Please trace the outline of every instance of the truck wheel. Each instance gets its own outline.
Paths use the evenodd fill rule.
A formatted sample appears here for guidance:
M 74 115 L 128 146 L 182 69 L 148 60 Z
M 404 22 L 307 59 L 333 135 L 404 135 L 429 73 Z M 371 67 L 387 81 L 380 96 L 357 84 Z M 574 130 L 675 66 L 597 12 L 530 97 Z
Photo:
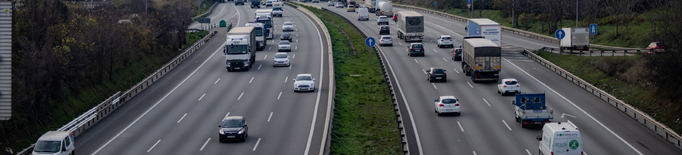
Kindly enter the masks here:
M 476 72 L 474 70 L 473 74 L 470 69 L 469 72 L 469 74 L 472 76 L 470 76 L 473 83 L 477 83 L 476 79 L 475 81 L 475 76 Z
M 523 121 L 521 125 L 522 128 L 526 128 L 527 126 L 523 124 Z

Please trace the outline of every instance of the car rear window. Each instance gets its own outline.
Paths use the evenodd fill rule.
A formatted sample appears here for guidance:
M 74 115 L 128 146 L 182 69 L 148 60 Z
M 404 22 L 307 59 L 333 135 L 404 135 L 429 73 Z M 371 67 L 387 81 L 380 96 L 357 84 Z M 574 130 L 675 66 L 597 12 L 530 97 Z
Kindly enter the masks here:
M 280 42 L 279 45 L 290 45 L 290 42 L 286 41 L 282 41 L 284 42 Z
M 450 40 L 452 38 L 450 37 L 443 37 L 444 40 Z
M 382 37 L 382 39 L 391 39 L 391 37 Z
M 390 28 L 387 26 L 382 26 L 381 28 L 382 30 L 386 30 Z
M 505 84 L 510 85 L 514 85 L 518 83 L 517 81 L 505 81 Z
M 434 68 L 433 73 L 439 74 L 442 74 L 444 71 L 441 69 L 435 69 Z
M 276 53 L 275 58 L 287 58 L 287 54 L 277 54 Z
M 415 44 L 413 45 L 412 46 L 412 47 L 417 48 L 421 48 L 424 46 L 420 44 Z
M 457 100 L 455 99 L 444 99 L 443 98 L 442 103 L 457 103 Z

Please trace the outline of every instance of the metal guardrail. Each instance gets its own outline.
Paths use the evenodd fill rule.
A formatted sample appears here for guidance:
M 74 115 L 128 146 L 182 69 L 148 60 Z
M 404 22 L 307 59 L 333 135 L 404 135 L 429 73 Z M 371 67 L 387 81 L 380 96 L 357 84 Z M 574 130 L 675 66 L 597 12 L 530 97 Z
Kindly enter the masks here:
M 682 149 L 682 143 L 681 145 L 682 136 L 671 129 L 665 125 L 657 121 L 653 118 L 647 114 L 626 103 L 612 95 L 594 86 L 590 83 L 578 77 L 547 60 L 537 55 L 529 50 L 525 50 L 521 53 L 526 56 L 549 69 L 564 78 L 568 80 L 603 100 L 607 103 L 611 105 L 625 113 L 663 138 L 668 141 L 675 145 L 678 149 Z
M 218 32 L 214 31 L 209 33 L 204 37 L 185 50 L 185 51 L 174 58 L 146 78 L 142 80 L 132 87 L 124 92 L 117 92 L 96 106 L 80 115 L 80 116 L 58 129 L 57 131 L 71 131 L 75 137 L 86 131 L 91 127 L 110 114 L 119 107 L 147 88 L 186 59 L 190 56 L 202 46 L 213 36 Z M 31 153 L 35 144 L 31 144 L 30 146 L 17 153 L 19 155 L 23 155 Z
M 502 31 L 524 36 L 535 39 L 558 44 L 560 43 L 560 40 L 554 37 L 549 36 L 527 31 L 509 27 L 505 26 L 500 26 L 502 27 Z M 452 19 L 464 22 L 467 22 L 469 18 L 464 17 L 450 14 L 441 11 L 437 11 L 429 9 L 417 7 L 406 5 L 397 4 L 393 3 L 393 7 L 398 7 L 410 9 L 425 12 L 442 16 Z M 608 49 L 620 51 L 625 50 L 644 50 L 646 49 L 637 48 L 619 47 L 602 45 L 594 44 L 590 44 L 590 47 L 592 47 L 604 49 Z
M 649 52 L 651 50 L 638 50 L 640 49 L 634 50 L 584 50 L 586 51 L 580 50 L 572 50 L 568 50 L 556 48 L 557 49 L 550 47 L 544 47 L 540 49 L 547 51 L 548 50 L 553 53 L 554 53 L 555 50 L 560 52 L 558 53 L 561 54 L 565 54 L 563 53 L 570 54 L 579 54 L 579 56 L 605 56 L 604 53 L 609 51 L 610 53 L 611 54 L 607 53 L 606 57 L 607 56 L 628 56 L 628 53 L 631 57 L 631 55 L 645 53 Z M 620 53 L 619 52 L 623 54 L 617 54 L 615 53 Z

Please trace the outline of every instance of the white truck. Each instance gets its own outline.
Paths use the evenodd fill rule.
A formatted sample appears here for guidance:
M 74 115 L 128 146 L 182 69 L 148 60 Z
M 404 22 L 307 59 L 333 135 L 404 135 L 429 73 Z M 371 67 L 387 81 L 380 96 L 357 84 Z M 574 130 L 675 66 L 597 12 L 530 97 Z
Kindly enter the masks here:
M 590 41 L 589 38 L 589 28 L 562 28 L 562 30 L 566 33 L 564 38 L 560 40 L 560 45 L 561 49 L 574 50 L 589 50 Z
M 268 30 L 265 26 L 265 24 L 258 22 L 250 22 L 245 25 L 245 26 L 249 27 L 255 27 L 256 32 L 256 36 L 255 38 L 258 46 L 257 51 L 261 51 L 264 50 L 265 46 L 267 46 L 267 42 L 265 40 L 265 36 L 263 35 L 266 35 Z
M 49 131 L 42 135 L 38 140 L 35 145 L 33 149 L 32 154 L 37 155 L 43 154 L 56 155 L 74 155 L 75 151 L 74 137 L 72 132 L 66 131 Z
M 364 3 L 367 8 L 368 8 L 368 12 L 371 13 L 375 13 L 377 0 L 364 0 Z
M 272 22 L 273 24 L 272 13 L 272 9 L 257 9 L 255 14 L 256 22 L 259 22 L 264 24 L 267 30 L 266 29 L 265 38 L 268 39 L 274 39 L 273 28 Z
M 369 15 L 368 8 L 358 8 L 357 12 L 358 16 L 358 20 L 369 20 Z
M 501 47 L 496 44 L 490 40 L 479 36 L 475 37 L 467 37 L 463 40 L 462 53 L 462 60 L 461 65 L 466 76 L 471 76 L 471 80 L 475 83 L 479 81 L 495 81 L 499 80 L 499 75 L 501 71 Z
M 580 155 L 584 154 L 583 149 L 583 145 L 580 132 L 577 126 L 571 122 L 568 121 L 563 123 L 559 122 L 548 123 L 543 126 L 542 135 L 537 137 L 537 140 L 541 142 L 539 142 L 539 154 L 544 155 Z
M 534 125 L 538 125 L 542 126 L 549 122 L 553 117 L 553 109 L 546 106 L 545 93 L 537 93 L 535 94 L 516 94 L 516 100 L 512 101 L 512 104 L 515 105 L 515 117 L 516 121 L 521 123 L 522 128 L 526 128 L 527 126 Z
M 375 12 L 375 13 L 377 16 L 381 16 L 383 15 L 389 17 L 393 17 L 392 4 L 390 1 L 380 1 L 382 2 L 377 2 L 377 6 L 378 6 Z
M 253 65 L 255 61 L 257 45 L 256 44 L 256 31 L 255 27 L 235 27 L 228 32 L 226 36 L 227 39 L 223 49 L 226 59 L 226 71 L 240 70 L 244 70 L 248 71 Z
M 397 25 L 398 33 L 398 38 L 405 40 L 406 42 L 413 41 L 422 41 L 424 38 L 424 16 L 414 11 L 400 11 L 397 13 L 398 17 Z
M 255 16 L 256 19 L 260 17 L 261 16 L 265 15 L 271 17 L 273 16 L 272 11 L 273 13 L 273 9 L 258 9 L 254 12 Z
M 501 31 L 502 33 L 501 25 L 498 23 L 486 18 L 478 18 L 476 19 L 469 19 L 467 25 L 467 36 L 483 36 L 487 39 L 491 40 L 492 41 L 499 46 L 501 46 Z

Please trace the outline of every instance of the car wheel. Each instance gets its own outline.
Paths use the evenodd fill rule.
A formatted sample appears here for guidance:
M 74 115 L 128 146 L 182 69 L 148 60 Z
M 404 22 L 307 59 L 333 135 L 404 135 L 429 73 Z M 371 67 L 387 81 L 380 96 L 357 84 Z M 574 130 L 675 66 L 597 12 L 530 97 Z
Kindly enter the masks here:
M 517 117 L 515 117 L 516 122 L 519 122 L 519 118 Z

